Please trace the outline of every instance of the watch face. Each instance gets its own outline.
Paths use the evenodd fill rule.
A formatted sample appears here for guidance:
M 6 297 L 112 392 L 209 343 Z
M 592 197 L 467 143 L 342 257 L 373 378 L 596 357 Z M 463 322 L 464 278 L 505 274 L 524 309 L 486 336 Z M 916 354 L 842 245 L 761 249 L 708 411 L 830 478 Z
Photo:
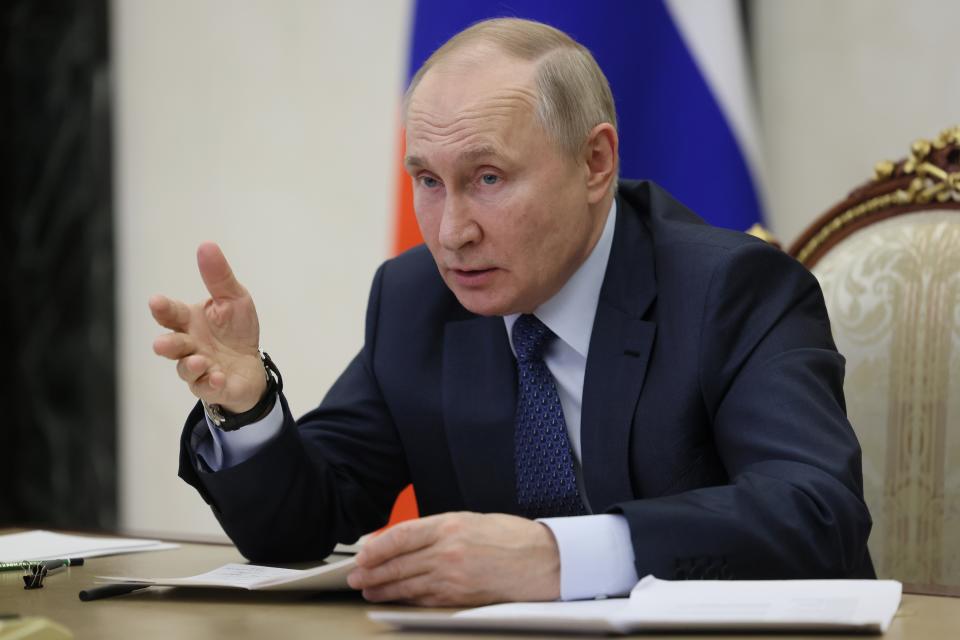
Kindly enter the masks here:
M 205 401 L 201 399 L 201 402 L 205 412 L 210 421 L 217 427 L 221 427 L 226 420 L 221 408 L 218 404 L 209 404 Z

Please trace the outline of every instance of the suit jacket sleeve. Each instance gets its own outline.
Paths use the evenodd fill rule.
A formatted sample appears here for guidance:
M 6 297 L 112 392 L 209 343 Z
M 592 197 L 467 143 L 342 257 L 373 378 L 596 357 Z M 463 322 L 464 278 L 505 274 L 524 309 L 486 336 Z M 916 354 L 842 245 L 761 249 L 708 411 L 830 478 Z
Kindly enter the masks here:
M 750 242 L 730 250 L 718 263 L 705 291 L 699 337 L 699 385 L 712 429 L 713 445 L 730 481 L 726 484 L 692 489 L 669 495 L 617 504 L 612 510 L 628 517 L 638 575 L 654 574 L 669 579 L 713 577 L 745 578 L 872 577 L 866 542 L 872 521 L 863 500 L 859 444 L 846 418 L 842 387 L 845 361 L 834 346 L 820 288 L 814 277 L 793 259 L 765 245 Z
M 204 436 L 202 407 L 198 404 L 188 418 L 181 439 L 180 476 L 197 489 L 212 508 L 218 520 L 244 556 L 255 561 L 297 561 L 327 557 L 337 542 L 350 542 L 385 523 L 395 496 L 410 480 L 398 435 L 372 372 L 382 268 L 375 275 L 368 307 L 364 347 L 334 384 L 319 407 L 295 422 L 283 396 L 284 425 L 279 435 L 253 457 L 233 467 L 213 473 L 202 470 L 195 456 L 193 438 Z

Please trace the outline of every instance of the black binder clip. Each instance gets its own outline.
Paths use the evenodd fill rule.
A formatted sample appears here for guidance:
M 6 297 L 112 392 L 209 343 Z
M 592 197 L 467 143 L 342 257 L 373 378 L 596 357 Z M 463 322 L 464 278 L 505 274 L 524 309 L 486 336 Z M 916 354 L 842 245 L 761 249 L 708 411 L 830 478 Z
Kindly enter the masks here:
M 42 588 L 44 579 L 48 573 L 48 570 L 45 564 L 41 563 L 29 566 L 28 575 L 23 575 L 24 589 L 35 589 Z
M 83 559 L 68 559 L 64 560 L 53 560 L 31 563 L 26 567 L 28 575 L 23 576 L 24 586 L 25 589 L 35 589 L 42 588 L 44 580 L 49 575 L 63 571 L 69 566 L 83 564 Z

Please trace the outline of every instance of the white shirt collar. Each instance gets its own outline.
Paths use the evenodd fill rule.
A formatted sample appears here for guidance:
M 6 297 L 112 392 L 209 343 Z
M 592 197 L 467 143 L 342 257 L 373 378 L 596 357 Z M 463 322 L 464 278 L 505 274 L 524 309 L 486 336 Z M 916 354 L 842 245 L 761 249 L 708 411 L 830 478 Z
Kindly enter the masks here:
M 617 210 L 616 200 L 614 198 L 601 235 L 590 255 L 558 292 L 534 311 L 534 315 L 538 318 L 560 339 L 585 358 L 587 357 L 593 324 L 603 281 L 612 246 Z M 521 314 L 512 314 L 503 317 L 512 349 L 512 326 Z

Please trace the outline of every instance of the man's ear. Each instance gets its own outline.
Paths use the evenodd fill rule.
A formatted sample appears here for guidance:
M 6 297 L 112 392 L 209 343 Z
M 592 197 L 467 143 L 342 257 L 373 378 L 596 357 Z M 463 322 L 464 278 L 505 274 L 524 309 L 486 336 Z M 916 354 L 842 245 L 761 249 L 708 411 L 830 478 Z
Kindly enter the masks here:
M 587 181 L 588 201 L 592 204 L 596 204 L 609 194 L 611 186 L 617 175 L 618 149 L 618 137 L 615 128 L 609 123 L 602 123 L 595 126 L 589 134 L 584 145 L 583 158 L 587 174 Z

